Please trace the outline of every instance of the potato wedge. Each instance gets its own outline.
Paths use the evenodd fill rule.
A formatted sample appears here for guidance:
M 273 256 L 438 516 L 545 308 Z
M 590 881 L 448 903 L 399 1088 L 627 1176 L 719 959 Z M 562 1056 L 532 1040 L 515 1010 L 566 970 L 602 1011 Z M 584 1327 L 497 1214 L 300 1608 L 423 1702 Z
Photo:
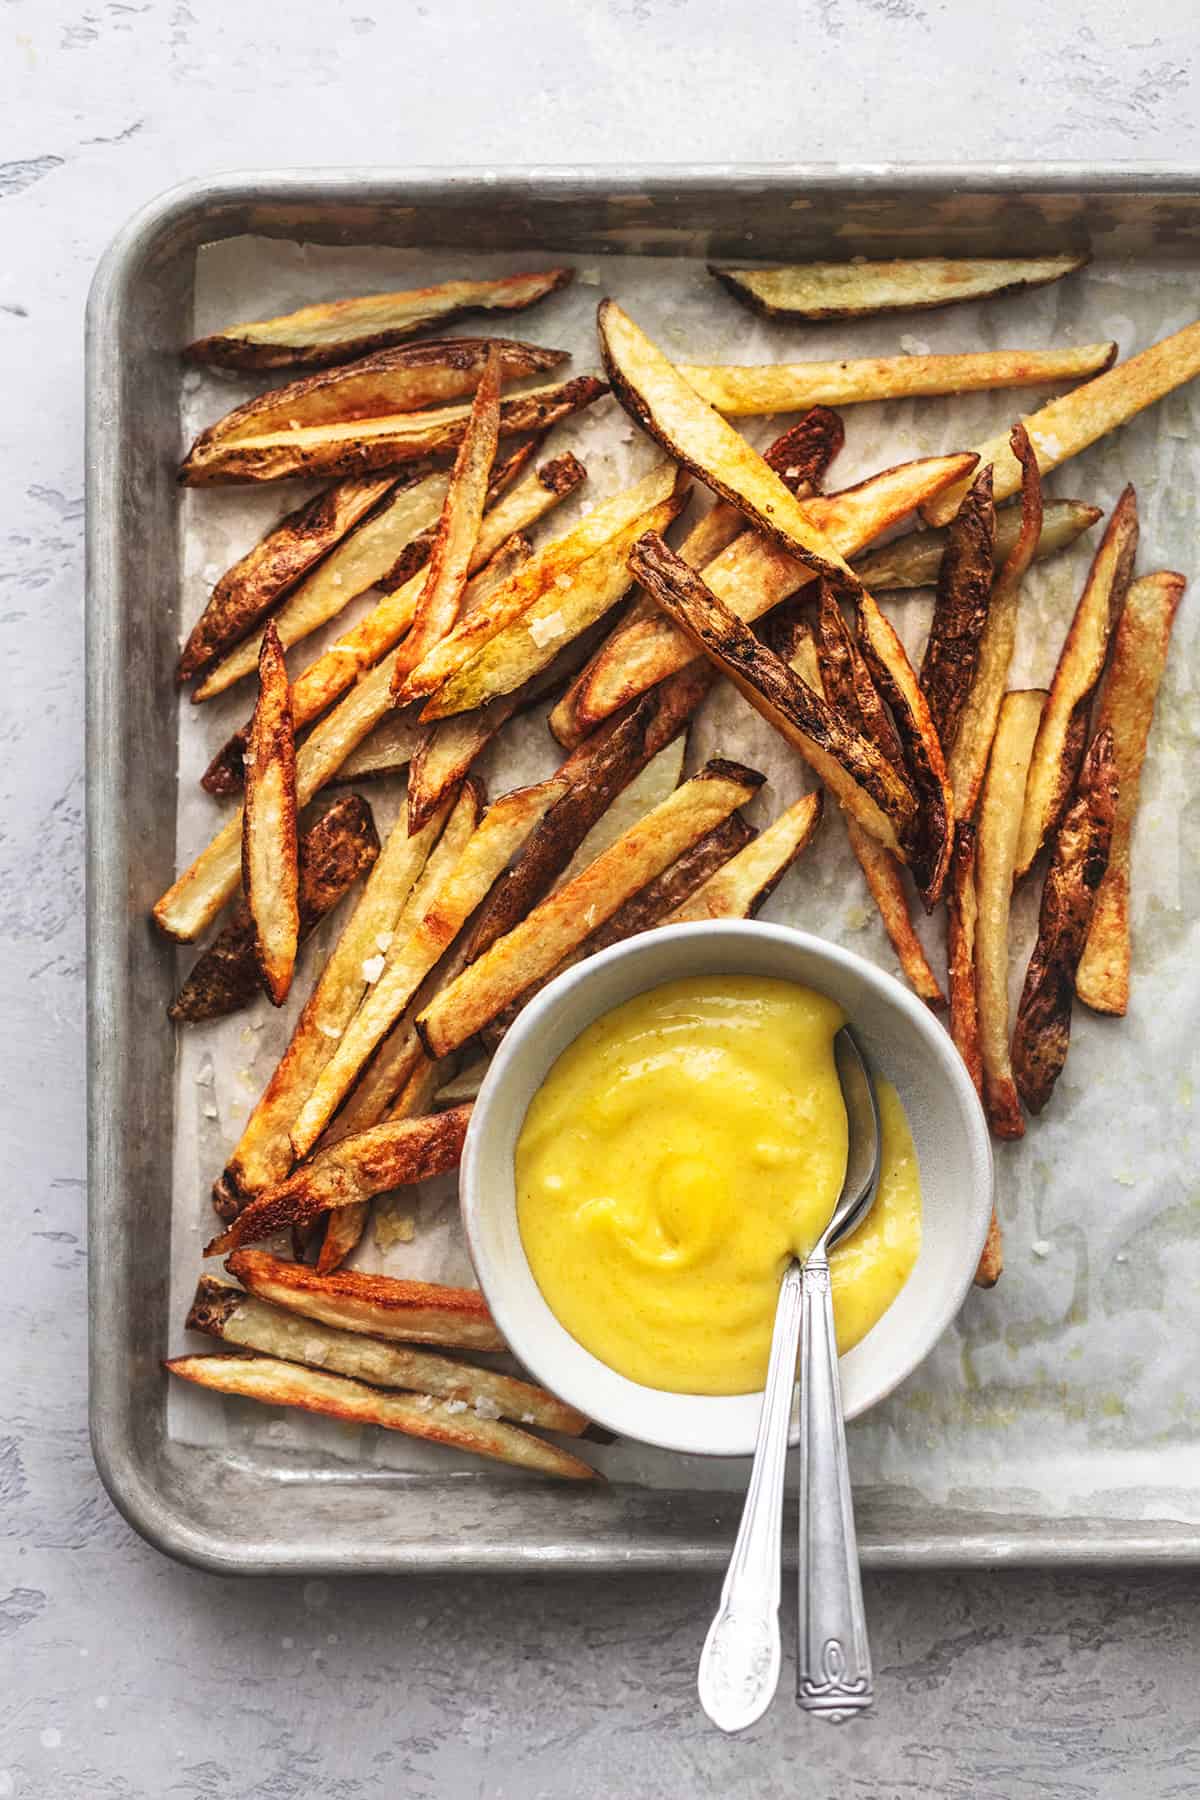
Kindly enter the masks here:
M 678 365 L 678 373 L 713 407 L 729 418 L 795 411 L 815 405 L 837 406 L 898 398 L 945 395 L 1015 388 L 1086 379 L 1109 368 L 1117 356 L 1116 342 L 1042 350 L 1002 350 L 946 355 L 906 355 L 845 361 L 706 366 Z
M 1175 333 L 1038 410 L 1024 419 L 1043 476 L 1164 396 L 1200 374 L 1200 320 Z M 979 447 L 979 463 L 993 462 L 995 473 L 995 498 L 999 502 L 1018 490 L 1021 468 L 1002 435 Z M 951 488 L 920 508 L 929 524 L 944 525 L 956 510 L 962 493 Z
M 446 846 L 455 852 L 442 870 L 442 844 L 431 858 L 428 892 L 408 927 L 399 931 L 387 954 L 386 967 L 360 1007 L 319 1076 L 291 1129 L 293 1153 L 300 1158 L 312 1148 L 369 1056 L 402 1013 L 420 985 L 548 808 L 567 790 L 565 782 L 553 779 L 535 788 L 517 789 L 495 801 L 459 848 L 453 843 L 457 818 L 472 818 L 469 792 L 464 790 L 446 828 Z
M 262 482 L 297 476 L 308 477 L 363 474 L 457 451 L 470 416 L 470 406 L 458 405 L 292 428 L 276 427 L 228 442 L 195 444 L 180 470 L 180 482 L 192 486 L 243 482 Z M 605 381 L 586 375 L 521 393 L 502 402 L 500 436 L 544 432 L 609 391 Z
M 1111 659 L 1097 705 L 1095 728 L 1112 730 L 1118 789 L 1116 814 L 1107 870 L 1095 902 L 1086 945 L 1076 973 L 1075 988 L 1078 997 L 1094 1011 L 1123 1016 L 1128 1008 L 1131 956 L 1129 909 L 1132 825 L 1137 811 L 1141 771 L 1176 612 L 1186 584 L 1183 576 L 1162 570 L 1132 582 L 1115 636 Z
M 677 922 L 686 903 L 751 844 L 757 841 L 757 833 L 735 812 L 676 859 L 660 875 L 634 895 L 586 939 L 580 955 L 587 956 L 667 922 Z M 766 900 L 788 865 L 780 855 L 741 916 L 747 916 Z M 798 829 L 793 840 L 792 858 L 805 846 Z M 740 879 L 736 884 L 745 891 L 750 879 L 743 864 Z
M 960 716 L 973 680 L 994 577 L 995 511 L 992 495 L 992 467 L 988 464 L 979 470 L 949 529 L 947 545 L 939 573 L 935 603 L 919 677 L 940 742 L 945 745 L 953 744 Z
M 226 1268 L 250 1294 L 335 1328 L 393 1341 L 434 1344 L 483 1351 L 500 1351 L 507 1348 L 479 1291 L 343 1270 L 324 1276 L 304 1265 L 286 1261 L 260 1250 L 240 1249 L 227 1258 Z
M 1136 493 L 1130 484 L 1118 500 L 1092 565 L 1055 670 L 1032 757 L 1017 852 L 1016 876 L 1025 875 L 1054 831 L 1067 808 L 1085 750 L 1092 702 L 1105 667 L 1111 636 L 1123 609 L 1130 585 L 1139 532 Z
M 287 672 L 282 649 L 273 625 L 267 626 L 260 657 L 260 690 L 245 753 L 246 793 L 243 817 L 242 852 L 243 885 L 255 932 L 255 954 L 267 996 L 278 1007 L 290 991 L 299 939 L 298 850 L 295 747 Z
M 606 921 L 622 904 L 751 797 L 763 779 L 754 772 L 719 760 L 709 763 L 581 873 L 534 908 L 442 990 L 418 1018 L 418 1029 L 430 1055 L 437 1058 L 455 1051 L 530 986 L 559 965 L 595 929 Z
M 861 733 L 852 729 L 750 630 L 660 539 L 649 535 L 637 544 L 629 562 L 638 579 L 673 622 L 681 627 L 720 672 L 728 676 L 761 715 L 799 751 L 840 800 L 889 848 L 899 849 L 900 833 L 909 831 L 915 815 L 915 796 L 905 777 L 891 766 Z
M 205 1256 L 226 1254 L 245 1243 L 258 1241 L 297 1225 L 304 1227 L 327 1211 L 362 1201 L 377 1193 L 433 1178 L 458 1166 L 471 1108 L 466 1105 L 445 1112 L 387 1122 L 344 1139 L 297 1170 L 287 1181 L 260 1194 L 205 1249 Z
M 202 1276 L 185 1324 L 188 1330 L 204 1333 L 230 1346 L 312 1366 L 379 1386 L 421 1393 L 478 1407 L 481 1417 L 500 1416 L 576 1437 L 587 1429 L 587 1417 L 538 1386 L 504 1373 L 450 1360 L 437 1353 L 371 1339 L 299 1318 L 215 1277 Z
M 391 492 L 397 481 L 396 475 L 377 475 L 340 481 L 288 514 L 218 580 L 181 653 L 176 673 L 179 686 L 208 671 L 254 627 Z
M 1087 253 L 1011 259 L 965 259 L 919 258 L 869 262 L 814 262 L 763 268 L 744 268 L 710 263 L 709 272 L 739 301 L 766 317 L 794 319 L 842 319 L 939 308 L 959 302 L 1015 293 L 1056 281 L 1087 265 Z
M 980 806 L 976 851 L 976 979 L 984 1105 L 993 1134 L 1003 1139 L 1023 1136 L 1024 1122 L 1010 1058 L 1008 992 L 1009 958 L 1009 922 L 1019 830 L 1030 761 L 1046 695 L 1041 689 L 1008 692 L 1001 707 Z
M 856 593 L 859 584 L 839 550 L 812 522 L 785 483 L 756 450 L 691 388 L 657 347 L 615 301 L 606 298 L 599 307 L 597 323 L 602 356 L 615 394 L 632 418 L 674 458 L 720 496 L 739 508 L 778 548 L 847 592 Z
M 818 611 L 816 659 L 819 681 L 809 682 L 871 740 L 886 759 L 899 767 L 904 762 L 900 739 L 859 646 L 848 627 L 832 591 L 822 583 Z M 797 666 L 797 672 L 808 679 L 808 670 Z
M 795 495 L 803 498 L 819 490 L 830 463 L 844 444 L 844 428 L 838 414 L 825 406 L 815 406 L 762 452 L 764 459 Z M 741 509 L 719 498 L 689 533 L 680 547 L 680 556 L 694 568 L 704 568 L 747 528 Z M 646 602 L 646 617 L 654 614 L 653 602 Z
M 664 922 L 673 924 L 712 919 L 752 917 L 768 899 L 783 876 L 811 841 L 822 818 L 823 799 L 819 790 L 803 796 L 756 836 L 677 906 Z
M 657 610 L 654 616 L 643 613 L 619 625 L 552 713 L 549 721 L 554 735 L 564 747 L 573 748 L 619 708 L 694 660 L 696 650 L 687 635 Z M 800 502 L 843 553 L 859 550 L 912 510 L 923 497 L 956 480 L 973 462 L 968 456 L 926 459 L 888 470 L 849 490 Z M 704 571 L 706 585 L 748 623 L 762 616 L 811 579 L 809 570 L 766 543 L 756 531 L 742 532 Z
M 335 780 L 344 783 L 353 783 L 400 774 L 409 768 L 428 731 L 413 715 L 411 709 L 389 711 L 339 768 Z
M 983 1098 L 983 1077 L 976 976 L 976 941 L 978 910 L 975 875 L 976 861 L 976 827 L 972 821 L 962 820 L 956 824 L 955 846 L 946 894 L 950 1002 L 949 1029 L 978 1094 Z
M 571 282 L 573 269 L 556 269 L 481 280 L 455 280 L 423 288 L 319 303 L 273 319 L 240 323 L 191 343 L 182 353 L 188 360 L 226 368 L 256 370 L 295 367 L 317 368 L 334 365 L 395 344 L 435 324 L 444 325 L 469 314 L 521 311 Z
M 890 590 L 904 590 L 937 585 L 949 529 L 913 531 L 855 561 L 854 566 L 865 586 L 875 594 Z M 1071 545 L 1103 516 L 1102 509 L 1074 500 L 1046 501 L 1041 531 L 1032 559 L 1039 561 Z M 1017 503 L 996 510 L 995 565 L 998 571 L 1016 546 L 1022 523 L 1022 506 Z
M 379 855 L 380 844 L 369 805 L 359 796 L 353 793 L 339 798 L 306 831 L 300 841 L 298 887 L 299 935 L 301 943 Z M 249 1004 L 261 990 L 255 947 L 255 928 L 244 899 L 239 901 L 228 924 L 196 962 L 167 1011 L 176 1023 L 196 1023 L 225 1015 Z

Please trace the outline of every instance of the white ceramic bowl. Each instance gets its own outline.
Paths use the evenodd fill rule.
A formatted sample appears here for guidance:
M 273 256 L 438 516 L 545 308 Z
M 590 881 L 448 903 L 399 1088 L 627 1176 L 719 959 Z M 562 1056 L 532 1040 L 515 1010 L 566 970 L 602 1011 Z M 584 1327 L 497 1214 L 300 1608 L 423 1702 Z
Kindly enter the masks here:
M 897 979 L 834 944 L 782 926 L 736 921 L 664 927 L 613 947 L 565 972 L 524 1009 L 502 1043 L 482 1084 L 466 1138 L 460 1180 L 469 1248 L 483 1293 L 510 1348 L 533 1376 L 600 1424 L 621 1435 L 670 1450 L 713 1455 L 747 1455 L 753 1448 L 760 1408 L 759 1394 L 714 1397 L 671 1393 L 638 1384 L 605 1365 L 568 1334 L 543 1299 L 526 1260 L 517 1220 L 513 1154 L 527 1108 L 556 1059 L 593 1020 L 641 992 L 677 978 L 741 973 L 791 980 L 828 994 L 844 1008 L 878 1071 L 893 1080 L 907 1112 L 919 1159 L 923 1196 L 923 1238 L 916 1267 L 891 1309 L 840 1363 L 845 1416 L 854 1418 L 885 1396 L 923 1360 L 956 1315 L 968 1291 L 985 1238 L 992 1204 L 992 1161 L 986 1121 L 968 1075 L 942 1024 Z

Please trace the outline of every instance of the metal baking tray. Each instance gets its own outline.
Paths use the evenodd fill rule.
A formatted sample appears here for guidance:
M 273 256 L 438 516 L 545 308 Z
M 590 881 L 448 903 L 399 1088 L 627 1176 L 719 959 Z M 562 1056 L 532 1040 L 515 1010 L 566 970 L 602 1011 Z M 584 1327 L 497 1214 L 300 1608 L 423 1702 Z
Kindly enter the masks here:
M 148 906 L 173 875 L 176 785 L 174 666 L 179 578 L 176 460 L 180 369 L 197 247 L 244 233 L 308 242 L 490 249 L 771 257 L 925 254 L 1009 254 L 1089 247 L 1097 257 L 1153 257 L 1200 264 L 1200 172 L 1158 167 L 897 167 L 887 165 L 609 169 L 269 171 L 188 184 L 156 200 L 125 226 L 96 273 L 87 320 L 88 769 L 90 1412 L 96 1466 L 114 1503 L 145 1539 L 182 1560 L 223 1573 L 717 1568 L 733 1540 L 739 1497 L 699 1491 L 677 1492 L 620 1487 L 580 1493 L 472 1476 L 441 1477 L 303 1464 L 278 1453 L 228 1454 L 169 1441 L 165 1424 L 167 1314 L 173 1041 L 164 1008 L 172 987 L 172 952 L 148 924 Z M 1037 1563 L 1200 1562 L 1200 1527 L 1147 1516 L 1131 1492 L 1128 1518 L 996 1513 L 871 1490 L 858 1496 L 862 1559 L 872 1567 Z

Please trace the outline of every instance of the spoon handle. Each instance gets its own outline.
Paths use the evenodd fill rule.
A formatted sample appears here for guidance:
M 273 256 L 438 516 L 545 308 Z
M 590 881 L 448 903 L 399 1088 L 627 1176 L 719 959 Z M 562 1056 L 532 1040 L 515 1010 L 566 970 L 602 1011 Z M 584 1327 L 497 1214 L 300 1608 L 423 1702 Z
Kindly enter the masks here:
M 706 1715 L 724 1732 L 747 1729 L 767 1710 L 778 1685 L 781 1657 L 779 1622 L 783 1491 L 802 1304 L 801 1269 L 794 1261 L 785 1273 L 780 1289 L 753 1463 L 742 1518 L 720 1600 L 701 1655 L 698 1676 L 699 1697 Z
M 802 1709 L 824 1715 L 835 1723 L 873 1703 L 873 1682 L 863 1600 L 849 1474 L 828 1261 L 822 1244 L 804 1265 L 800 1374 L 799 1588 L 797 1698 Z

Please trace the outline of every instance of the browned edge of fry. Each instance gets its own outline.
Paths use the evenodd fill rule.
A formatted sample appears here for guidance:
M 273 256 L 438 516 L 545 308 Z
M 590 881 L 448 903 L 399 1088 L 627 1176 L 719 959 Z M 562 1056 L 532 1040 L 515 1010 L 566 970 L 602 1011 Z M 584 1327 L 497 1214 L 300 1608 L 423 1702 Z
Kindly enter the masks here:
M 980 1098 L 984 1095 L 975 968 L 975 937 L 977 913 L 975 882 L 976 827 L 969 821 L 959 821 L 956 827 L 954 852 L 946 892 L 950 1033 Z
M 940 742 L 945 746 L 953 744 L 961 712 L 973 679 L 994 578 L 994 556 L 996 525 L 992 464 L 979 469 L 950 527 L 939 573 L 934 608 L 920 671 L 920 680 Z
M 475 1290 L 343 1269 L 323 1276 L 309 1266 L 278 1258 L 265 1251 L 237 1249 L 228 1257 L 224 1267 L 246 1290 L 272 1302 L 341 1328 L 416 1342 L 442 1342 L 491 1352 L 507 1348 L 481 1293 Z M 432 1329 L 419 1333 L 421 1315 L 427 1315 Z
M 904 763 L 901 742 L 858 643 L 850 631 L 832 589 L 823 582 L 820 592 L 817 626 L 817 646 L 819 665 L 827 699 L 873 742 L 887 761 L 901 769 Z
M 984 1247 L 979 1260 L 974 1278 L 974 1285 L 984 1289 L 990 1289 L 996 1285 L 1004 1269 L 1004 1255 L 1002 1230 L 997 1212 L 993 1207 Z
M 259 694 L 246 751 L 246 788 L 242 842 L 243 887 L 255 929 L 255 953 L 266 993 L 275 1006 L 281 1006 L 290 990 L 299 938 L 296 756 L 288 676 L 282 648 L 273 623 L 267 625 L 259 657 Z

